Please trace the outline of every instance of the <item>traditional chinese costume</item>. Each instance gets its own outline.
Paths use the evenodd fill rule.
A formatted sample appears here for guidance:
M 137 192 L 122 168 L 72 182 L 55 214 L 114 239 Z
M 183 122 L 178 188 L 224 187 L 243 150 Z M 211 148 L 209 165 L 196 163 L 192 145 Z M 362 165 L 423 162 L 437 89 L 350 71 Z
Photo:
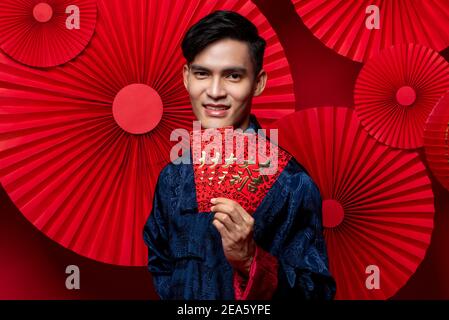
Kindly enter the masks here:
M 256 243 L 256 252 L 250 268 L 249 278 L 245 278 L 233 269 L 226 259 L 223 251 L 221 237 L 212 223 L 214 214 L 210 212 L 199 212 L 197 193 L 195 182 L 196 174 L 193 164 L 169 164 L 161 171 L 154 194 L 153 207 L 144 229 L 144 240 L 148 247 L 148 267 L 152 275 L 156 290 L 161 299 L 332 299 L 335 293 L 335 283 L 328 270 L 327 256 L 322 232 L 321 209 L 321 198 L 316 185 L 294 158 L 290 157 L 252 214 L 255 221 L 253 237 Z M 260 128 L 255 118 L 251 117 L 249 129 L 256 130 Z

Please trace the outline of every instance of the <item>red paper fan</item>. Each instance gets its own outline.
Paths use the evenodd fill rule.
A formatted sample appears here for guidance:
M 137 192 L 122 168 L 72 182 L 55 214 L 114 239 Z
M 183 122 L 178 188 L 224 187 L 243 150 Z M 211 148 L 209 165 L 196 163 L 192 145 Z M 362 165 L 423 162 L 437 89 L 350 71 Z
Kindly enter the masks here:
M 265 57 L 265 65 L 269 78 L 266 91 L 253 105 L 253 113 L 263 112 L 267 121 L 271 112 L 294 110 L 294 97 L 291 77 L 286 58 L 275 34 L 258 9 L 246 0 L 215 1 L 103 0 L 98 2 L 99 16 L 95 35 L 86 51 L 74 61 L 50 70 L 29 69 L 0 54 L 0 181 L 15 204 L 30 221 L 52 239 L 80 254 L 99 261 L 122 265 L 146 265 L 147 251 L 142 238 L 143 226 L 151 209 L 154 187 L 160 170 L 169 160 L 171 144 L 169 140 L 172 130 L 176 128 L 191 129 L 193 117 L 188 95 L 182 83 L 182 67 L 184 63 L 180 47 L 182 37 L 191 24 L 216 9 L 228 9 L 240 12 L 255 22 L 268 44 Z
M 62 64 L 76 57 L 88 44 L 94 32 L 97 14 L 96 0 L 2 0 L 0 4 L 0 48 L 15 60 L 33 67 L 51 67 Z
M 338 0 L 292 0 L 295 6 L 296 11 L 310 30 L 326 45 L 340 54 L 359 62 L 367 61 L 371 57 L 376 55 L 381 51 L 394 45 L 413 43 L 421 44 L 439 51 L 449 46 L 449 31 L 447 24 L 449 13 L 449 2 L 445 0 L 360 0 L 356 1 Z M 372 10 L 373 6 L 377 6 L 379 15 L 378 26 L 376 21 L 372 19 L 378 13 Z
M 288 116 L 273 125 L 279 129 L 279 144 L 292 154 L 306 169 L 319 187 L 323 201 L 323 224 L 331 271 L 337 282 L 337 299 L 386 299 L 395 294 L 408 280 L 423 259 L 430 241 L 433 228 L 434 200 L 430 181 L 417 153 L 399 149 L 392 149 L 371 138 L 362 128 L 352 109 L 324 107 L 304 110 Z M 380 273 L 379 289 L 367 289 L 367 280 L 370 288 L 375 282 L 370 278 L 372 266 L 378 266 Z
M 410 44 L 397 46 L 385 51 L 380 55 L 368 61 L 361 71 L 356 82 L 354 95 L 355 109 L 363 125 L 371 135 L 380 141 L 392 147 L 409 148 L 422 147 L 425 122 L 434 106 L 449 88 L 449 64 L 436 52 L 423 46 Z
M 449 91 L 440 101 L 434 109 L 428 119 L 425 127 L 424 140 L 425 152 L 428 163 L 429 166 L 435 176 L 444 187 L 449 190 Z

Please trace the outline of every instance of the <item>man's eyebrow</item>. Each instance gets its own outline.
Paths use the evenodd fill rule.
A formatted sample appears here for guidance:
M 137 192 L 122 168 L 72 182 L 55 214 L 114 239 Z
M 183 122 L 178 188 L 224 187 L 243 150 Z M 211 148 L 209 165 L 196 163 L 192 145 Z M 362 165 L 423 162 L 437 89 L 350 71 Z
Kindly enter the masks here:
M 222 72 L 227 73 L 238 72 L 244 74 L 245 74 L 249 71 L 245 68 L 243 67 L 239 67 L 235 66 L 237 67 L 229 67 L 222 70 Z M 192 71 L 205 71 L 210 72 L 211 70 L 205 67 L 200 65 L 192 64 L 190 67 Z

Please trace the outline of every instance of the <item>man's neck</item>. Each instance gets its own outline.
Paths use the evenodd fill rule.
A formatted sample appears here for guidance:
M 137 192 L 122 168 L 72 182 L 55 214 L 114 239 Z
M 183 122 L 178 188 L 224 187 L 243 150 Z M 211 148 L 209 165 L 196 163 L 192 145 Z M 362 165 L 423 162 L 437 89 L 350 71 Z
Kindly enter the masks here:
M 238 125 L 234 125 L 234 129 L 240 129 L 244 131 L 246 131 L 250 126 L 250 116 L 247 117 L 239 124 Z

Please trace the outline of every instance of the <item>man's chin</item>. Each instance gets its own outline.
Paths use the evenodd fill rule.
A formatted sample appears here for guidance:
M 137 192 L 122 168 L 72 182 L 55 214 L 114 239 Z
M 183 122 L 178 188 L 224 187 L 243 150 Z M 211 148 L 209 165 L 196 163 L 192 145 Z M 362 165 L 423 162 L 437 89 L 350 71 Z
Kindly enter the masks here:
M 207 118 L 209 119 L 205 119 L 201 120 L 201 125 L 203 129 L 217 128 L 221 128 L 234 125 L 232 123 L 232 122 L 226 119 L 216 118 Z

